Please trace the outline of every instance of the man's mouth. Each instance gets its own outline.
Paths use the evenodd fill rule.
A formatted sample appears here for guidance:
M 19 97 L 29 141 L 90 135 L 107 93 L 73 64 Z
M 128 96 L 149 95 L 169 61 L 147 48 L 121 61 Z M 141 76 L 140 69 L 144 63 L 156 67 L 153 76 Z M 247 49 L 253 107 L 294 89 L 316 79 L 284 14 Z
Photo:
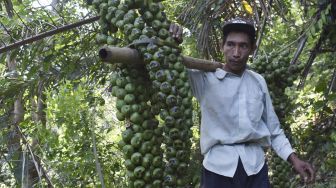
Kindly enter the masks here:
M 230 62 L 236 65 L 239 65 L 241 63 L 239 61 L 231 60 L 230 61 Z

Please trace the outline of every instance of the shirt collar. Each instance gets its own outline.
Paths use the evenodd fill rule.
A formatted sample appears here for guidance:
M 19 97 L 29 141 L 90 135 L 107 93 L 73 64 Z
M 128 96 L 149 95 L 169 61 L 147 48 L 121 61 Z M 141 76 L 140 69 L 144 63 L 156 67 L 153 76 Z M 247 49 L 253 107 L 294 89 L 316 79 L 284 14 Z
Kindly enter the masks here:
M 223 79 L 227 76 L 230 76 L 243 77 L 246 71 L 246 68 L 244 71 L 242 75 L 240 76 L 233 73 L 229 72 L 226 71 L 221 68 L 217 68 L 215 72 L 215 76 L 216 76 L 218 80 L 222 80 Z

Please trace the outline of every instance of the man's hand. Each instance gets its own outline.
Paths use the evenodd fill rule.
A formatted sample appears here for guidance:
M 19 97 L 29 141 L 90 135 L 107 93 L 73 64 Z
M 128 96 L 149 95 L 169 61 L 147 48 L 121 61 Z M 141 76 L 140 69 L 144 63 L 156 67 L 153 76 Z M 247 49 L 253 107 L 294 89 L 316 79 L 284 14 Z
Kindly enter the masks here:
M 183 42 L 183 36 L 182 38 L 183 28 L 177 24 L 173 23 L 170 26 L 169 31 L 171 35 L 175 40 L 176 42 L 180 44 L 181 43 Z
M 310 183 L 315 181 L 315 172 L 311 165 L 308 163 L 299 159 L 296 155 L 297 154 L 293 153 L 288 157 L 288 161 L 292 164 L 295 171 L 299 173 L 301 177 L 301 179 L 303 179 L 305 183 Z

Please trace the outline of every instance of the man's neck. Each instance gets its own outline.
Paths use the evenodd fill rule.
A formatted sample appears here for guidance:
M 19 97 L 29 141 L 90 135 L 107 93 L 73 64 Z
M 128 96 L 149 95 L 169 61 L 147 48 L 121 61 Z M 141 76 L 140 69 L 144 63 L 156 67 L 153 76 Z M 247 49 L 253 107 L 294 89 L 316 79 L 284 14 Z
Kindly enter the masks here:
M 235 71 L 230 69 L 225 65 L 227 64 L 223 64 L 222 69 L 226 71 L 227 72 L 235 74 L 239 76 L 243 76 L 242 75 L 246 69 L 246 65 L 245 68 L 241 71 Z

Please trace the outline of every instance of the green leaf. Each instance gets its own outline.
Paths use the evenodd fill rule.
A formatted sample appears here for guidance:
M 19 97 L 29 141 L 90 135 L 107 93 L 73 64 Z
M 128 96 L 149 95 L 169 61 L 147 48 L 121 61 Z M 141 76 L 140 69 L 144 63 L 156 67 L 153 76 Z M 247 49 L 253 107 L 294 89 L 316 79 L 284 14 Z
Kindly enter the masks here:
M 326 14 L 324 13 L 321 14 L 321 19 L 323 23 L 324 24 L 328 23 L 327 22 Z
M 329 13 L 331 9 L 332 3 L 329 3 L 329 4 L 325 10 L 328 14 Z
M 335 143 L 336 141 L 336 131 L 333 131 L 331 134 L 331 138 Z
M 324 108 L 325 109 L 323 110 L 329 114 L 333 114 L 333 110 L 329 107 L 328 106 Z
M 323 28 L 323 20 L 321 19 L 319 19 L 317 23 L 319 31 L 320 30 L 324 29 Z
M 327 98 L 328 101 L 336 101 L 336 93 L 331 93 L 333 94 L 329 94 Z
M 325 80 L 321 79 L 322 80 L 319 80 L 315 88 L 315 92 L 324 92 L 327 88 L 327 82 Z
M 313 104 L 315 111 L 319 111 L 324 107 L 325 103 L 325 101 L 318 101 Z
M 310 29 L 312 36 L 313 37 L 315 35 L 316 31 L 315 24 L 313 24 Z

